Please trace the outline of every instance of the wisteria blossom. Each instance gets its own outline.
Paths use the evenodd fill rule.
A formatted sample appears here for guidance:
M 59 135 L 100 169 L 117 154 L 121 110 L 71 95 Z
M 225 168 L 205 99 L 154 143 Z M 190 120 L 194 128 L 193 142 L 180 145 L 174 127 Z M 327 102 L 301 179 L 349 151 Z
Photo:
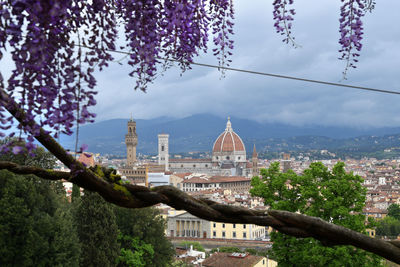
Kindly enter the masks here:
M 89 1 L 67 0 L 0 0 L 0 62 L 6 50 L 12 57 L 15 67 L 7 81 L 0 75 L 0 97 L 3 101 L 0 107 L 0 135 L 5 136 L 5 131 L 10 129 L 13 119 L 5 111 L 10 102 L 5 101 L 5 94 L 26 114 L 18 126 L 21 132 L 28 135 L 27 146 L 29 151 L 33 146 L 33 137 L 38 136 L 41 126 L 56 137 L 61 133 L 71 135 L 73 127 L 94 120 L 95 115 L 90 111 L 90 107 L 96 105 L 96 80 L 93 73 L 108 66 L 113 59 L 111 52 L 122 49 L 130 54 L 127 62 L 131 67 L 132 87 L 144 91 L 160 72 L 171 66 L 170 61 L 177 62 L 182 71 L 190 69 L 195 57 L 207 50 L 207 45 L 212 45 L 212 52 L 221 68 L 229 66 L 234 45 L 233 39 L 234 13 L 233 0 L 95 0 Z M 363 31 L 362 17 L 376 5 L 374 0 L 342 0 L 342 7 L 340 13 L 340 58 L 347 62 L 346 69 L 355 67 L 360 54 Z M 283 36 L 283 42 L 296 45 L 292 32 L 294 17 L 296 13 L 293 7 L 294 0 L 273 0 L 273 12 L 274 26 L 277 32 Z M 119 29 L 124 31 L 125 43 L 117 46 Z M 39 126 L 29 127 L 29 121 L 36 121 Z M 15 148 L 15 153 L 20 153 L 20 148 Z M 16 136 L 13 131 L 9 136 Z

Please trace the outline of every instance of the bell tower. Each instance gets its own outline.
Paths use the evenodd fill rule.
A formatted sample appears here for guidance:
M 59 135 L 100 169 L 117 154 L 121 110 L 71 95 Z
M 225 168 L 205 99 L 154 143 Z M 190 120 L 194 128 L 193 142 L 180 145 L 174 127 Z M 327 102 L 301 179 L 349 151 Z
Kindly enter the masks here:
M 136 122 L 131 118 L 128 122 L 128 132 L 125 136 L 125 141 L 127 148 L 127 166 L 133 166 L 136 162 L 137 161 L 136 156 L 136 148 L 138 140 L 138 138 L 136 132 Z
M 252 175 L 254 176 L 259 175 L 258 162 L 258 155 L 257 153 L 255 144 L 254 143 L 252 158 Z
M 165 171 L 168 171 L 169 169 L 169 147 L 168 149 L 169 143 L 169 134 L 158 134 L 158 164 L 161 165 L 165 165 Z

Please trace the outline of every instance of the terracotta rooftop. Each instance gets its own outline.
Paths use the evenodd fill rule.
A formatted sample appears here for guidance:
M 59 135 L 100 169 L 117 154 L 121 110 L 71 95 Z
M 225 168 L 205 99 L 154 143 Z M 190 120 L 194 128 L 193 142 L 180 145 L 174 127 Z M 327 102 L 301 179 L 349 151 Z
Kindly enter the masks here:
M 225 131 L 218 137 L 214 144 L 213 148 L 213 152 L 224 152 L 241 151 L 245 151 L 245 148 L 243 143 L 240 137 L 234 132 L 227 132 Z
M 239 267 L 252 267 L 258 263 L 263 260 L 264 257 L 260 256 L 256 256 L 248 254 L 247 253 L 245 257 L 233 256 L 232 255 L 236 253 L 229 253 L 216 252 L 202 262 L 202 266 L 207 267 L 234 267 L 232 266 Z
M 245 151 L 245 147 L 240 137 L 233 131 L 229 118 L 228 119 L 227 126 L 224 132 L 219 135 L 219 136 L 214 143 L 213 148 L 213 152 L 226 152 L 241 151 Z
M 92 167 L 95 166 L 94 157 L 92 154 L 87 153 L 83 153 L 79 155 L 78 161 L 82 163 L 86 166 L 88 167 Z
M 210 158 L 206 158 L 192 159 L 179 159 L 173 158 L 175 159 L 169 159 L 169 162 L 179 162 L 177 163 L 184 162 L 190 162 L 188 163 L 195 162 L 207 162 L 211 163 L 211 159 Z
M 213 176 L 209 178 L 208 179 L 199 177 L 194 177 L 184 180 L 183 183 L 219 183 L 232 182 L 251 181 L 251 179 L 246 177 L 240 176 Z
M 211 183 L 209 179 L 205 178 L 197 177 L 191 177 L 193 178 L 186 179 L 181 183 Z
M 175 173 L 172 175 L 178 176 L 176 177 L 184 178 L 192 174 L 193 173 L 190 172 L 186 173 Z

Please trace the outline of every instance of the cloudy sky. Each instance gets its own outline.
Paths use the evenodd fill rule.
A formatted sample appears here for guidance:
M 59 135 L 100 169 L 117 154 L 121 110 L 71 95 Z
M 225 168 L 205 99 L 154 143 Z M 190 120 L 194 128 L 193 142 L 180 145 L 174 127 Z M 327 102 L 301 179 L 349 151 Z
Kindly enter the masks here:
M 400 95 L 389 95 L 338 87 L 334 87 L 228 71 L 225 78 L 221 79 L 221 75 L 217 70 L 196 66 L 181 76 L 178 68 L 172 68 L 150 85 L 147 93 L 133 90 L 135 81 L 127 75 L 131 71 L 128 65 L 121 66 L 116 63 L 98 75 L 98 104 L 94 110 L 98 115 L 97 121 L 115 118 L 128 118 L 132 112 L 134 117 L 147 119 L 161 116 L 184 117 L 200 113 L 209 113 L 224 117 L 233 116 L 265 122 L 280 122 L 298 125 L 318 124 L 363 127 L 400 126 Z M 338 60 L 339 14 L 340 1 L 300 0 L 295 1 L 296 12 L 293 33 L 301 47 L 296 49 L 283 43 L 273 27 L 271 0 L 235 0 L 235 49 L 231 67 L 270 73 L 314 79 L 389 90 L 400 90 L 400 18 L 397 13 L 400 8 L 400 1 L 396 0 L 378 1 L 375 10 L 364 18 L 365 33 L 363 43 L 363 49 L 358 68 L 349 72 L 347 80 L 341 81 L 345 62 Z M 209 55 L 202 55 L 194 61 L 202 63 L 217 64 L 216 59 Z

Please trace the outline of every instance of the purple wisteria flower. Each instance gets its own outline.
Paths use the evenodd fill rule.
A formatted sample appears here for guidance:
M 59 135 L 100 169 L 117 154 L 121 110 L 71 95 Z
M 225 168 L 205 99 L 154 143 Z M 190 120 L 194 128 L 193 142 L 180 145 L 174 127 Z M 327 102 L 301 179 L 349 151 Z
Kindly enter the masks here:
M 341 0 L 343 4 L 342 5 L 340 11 L 340 20 L 339 18 L 340 27 L 339 31 L 341 35 L 339 41 L 341 48 L 339 51 L 341 55 L 339 59 L 346 61 L 346 66 L 343 72 L 343 78 L 346 79 L 347 71 L 351 68 L 356 68 L 356 64 L 358 60 L 362 46 L 361 40 L 363 39 L 363 24 L 361 19 L 365 14 L 365 0 Z
M 11 47 L 10 51 L 15 67 L 8 81 L 4 81 L 0 72 L 0 86 L 26 113 L 24 120 L 17 128 L 31 136 L 39 136 L 41 127 L 48 129 L 55 138 L 61 133 L 70 135 L 74 126 L 88 122 L 93 122 L 95 115 L 90 111 L 90 107 L 96 105 L 95 94 L 96 79 L 93 75 L 96 68 L 103 70 L 113 58 L 110 51 L 116 50 L 117 33 L 120 23 L 124 25 L 126 40 L 124 47 L 128 48 L 130 53 L 128 64 L 132 66 L 131 76 L 136 78 L 136 89 L 146 90 L 148 84 L 154 80 L 159 71 L 160 64 L 165 68 L 168 64 L 163 63 L 161 59 L 175 60 L 184 72 L 200 51 L 206 51 L 210 25 L 214 36 L 213 40 L 217 48 L 213 50 L 221 67 L 229 64 L 233 41 L 229 38 L 233 33 L 233 5 L 231 0 L 98 0 L 89 1 L 69 0 L 19 0 L 19 1 L 0 1 L 0 61 L 6 46 Z M 4 130 L 12 124 L 13 118 L 6 115 L 5 108 L 8 103 L 3 103 L 0 107 L 0 127 Z M 29 121 L 36 121 L 39 126 L 29 127 Z

